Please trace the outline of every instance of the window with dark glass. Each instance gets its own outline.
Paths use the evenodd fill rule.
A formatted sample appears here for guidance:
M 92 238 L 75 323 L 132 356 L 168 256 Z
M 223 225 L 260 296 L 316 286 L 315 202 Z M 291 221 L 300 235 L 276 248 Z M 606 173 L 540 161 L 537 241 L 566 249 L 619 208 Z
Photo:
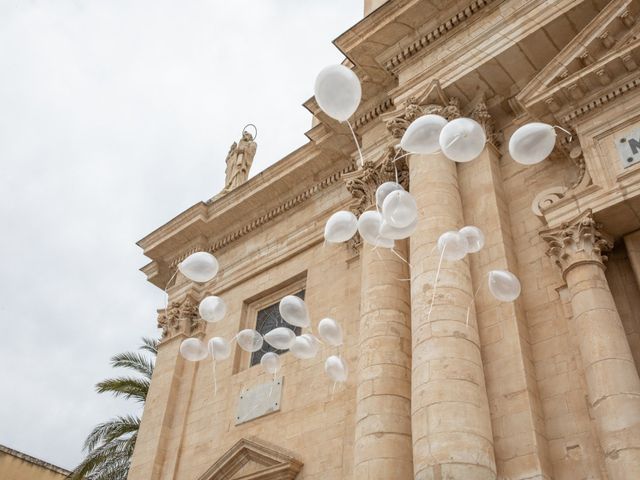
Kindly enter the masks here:
M 301 328 L 291 325 L 282 318 L 279 312 L 279 301 L 267 307 L 262 309 L 257 312 L 256 329 L 263 336 L 270 331 L 279 327 L 286 327 L 291 329 L 298 336 L 301 332 Z M 261 350 L 252 353 L 250 365 L 252 366 L 260 363 L 262 356 L 268 352 L 274 352 L 278 354 L 286 352 L 288 350 L 279 350 L 264 342 Z M 305 294 L 305 289 L 293 294 L 304 300 Z

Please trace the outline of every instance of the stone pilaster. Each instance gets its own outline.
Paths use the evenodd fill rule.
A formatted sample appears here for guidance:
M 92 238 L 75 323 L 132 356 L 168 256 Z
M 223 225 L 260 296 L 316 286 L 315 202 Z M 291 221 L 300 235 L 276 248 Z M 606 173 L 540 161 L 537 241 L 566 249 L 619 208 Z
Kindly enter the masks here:
M 361 279 L 361 304 L 359 357 L 357 375 L 357 393 L 354 459 L 354 479 L 387 480 L 392 473 L 394 479 L 409 480 L 413 478 L 411 431 L 411 348 L 409 274 L 407 264 L 391 251 L 364 244 L 360 248 L 362 270 Z M 395 181 L 397 168 L 397 180 L 407 186 L 408 175 L 406 162 L 402 160 L 394 165 L 395 149 L 389 148 L 377 162 L 368 162 L 359 170 L 347 176 L 347 187 L 354 197 L 351 209 L 358 214 L 374 206 L 376 186 L 386 181 Z M 400 241 L 395 243 L 397 254 L 407 258 L 406 241 Z
M 560 267 L 570 293 L 571 304 L 587 385 L 589 403 L 597 423 L 599 440 L 605 455 L 605 464 L 610 480 L 640 478 L 640 381 L 618 311 L 604 274 L 605 253 L 614 245 L 594 219 L 592 212 L 588 210 L 575 219 L 556 228 L 543 231 L 541 235 L 549 244 L 548 254 Z
M 496 474 L 492 430 L 475 314 L 473 309 L 467 326 L 467 309 L 473 298 L 471 276 L 467 260 L 443 262 L 432 312 L 427 322 L 439 257 L 433 250 L 438 238 L 444 231 L 458 229 L 463 226 L 463 214 L 458 184 L 456 164 L 441 154 L 412 156 L 410 160 L 410 174 L 411 192 L 417 201 L 420 218 L 417 229 L 410 239 L 412 330 L 412 423 L 414 474 L 416 479 L 457 478 L 468 480 L 495 480 Z
M 146 403 L 155 407 L 144 411 L 128 478 L 133 479 L 165 479 L 174 478 L 182 439 L 182 434 L 198 364 L 185 361 L 179 353 L 179 348 L 182 341 L 190 336 L 200 336 L 204 334 L 204 322 L 198 318 L 197 303 L 188 296 L 181 301 L 172 301 L 166 310 L 158 311 L 158 325 L 162 330 L 162 340 L 159 347 L 151 384 Z

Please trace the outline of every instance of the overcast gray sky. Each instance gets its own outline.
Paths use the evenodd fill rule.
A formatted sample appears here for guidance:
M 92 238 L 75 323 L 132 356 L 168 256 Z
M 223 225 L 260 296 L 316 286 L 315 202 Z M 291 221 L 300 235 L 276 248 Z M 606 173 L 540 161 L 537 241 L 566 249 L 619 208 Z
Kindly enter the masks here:
M 117 373 L 108 366 L 111 354 L 136 348 L 140 337 L 157 335 L 154 310 L 164 304 L 164 295 L 137 270 L 147 262 L 135 242 L 188 207 L 217 193 L 223 187 L 225 154 L 246 123 L 255 123 L 259 128 L 258 149 L 252 171 L 254 175 L 306 141 L 303 133 L 310 127 L 311 117 L 300 104 L 312 95 L 314 77 L 323 66 L 343 59 L 330 41 L 362 17 L 362 0 L 187 0 L 0 0 L 0 405 L 0 443 L 70 469 L 81 459 L 81 443 L 94 425 L 114 415 L 138 410 L 133 403 L 94 394 L 94 383 Z

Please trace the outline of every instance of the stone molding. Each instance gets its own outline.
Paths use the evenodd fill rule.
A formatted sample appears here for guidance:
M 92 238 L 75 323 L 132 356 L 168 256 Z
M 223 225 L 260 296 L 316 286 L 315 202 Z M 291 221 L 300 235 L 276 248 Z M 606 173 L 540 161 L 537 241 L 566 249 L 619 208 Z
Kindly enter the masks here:
M 579 215 L 572 220 L 564 223 L 557 227 L 541 231 L 540 236 L 547 242 L 549 247 L 547 253 L 561 269 L 564 279 L 569 270 L 579 265 L 587 263 L 596 264 L 604 268 L 604 263 L 607 259 L 605 253 L 613 249 L 613 239 L 602 230 L 602 225 L 596 222 L 591 210 L 589 209 Z
M 166 309 L 158 310 L 157 323 L 158 328 L 162 328 L 161 339 L 163 342 L 172 338 L 178 335 L 183 335 L 188 337 L 205 333 L 205 322 L 199 317 L 198 306 L 198 302 L 188 295 L 181 301 L 174 301 L 170 303 Z
M 71 472 L 67 470 L 37 458 L 2 445 L 0 445 L 0 452 L 20 459 L 24 461 L 40 467 L 65 476 L 65 477 L 69 476 Z
M 261 216 L 245 224 L 234 231 L 211 243 L 204 247 L 196 245 L 176 257 L 170 262 L 169 267 L 172 275 L 178 264 L 193 253 L 204 250 L 214 253 L 224 248 L 295 207 L 305 202 L 321 191 L 334 184 L 345 175 L 356 170 L 356 164 L 352 163 L 347 167 L 333 174 L 304 191 L 273 208 Z
M 254 438 L 250 439 L 242 438 L 214 463 L 198 480 L 292 480 L 296 478 L 302 467 L 303 463 L 297 459 L 289 452 L 283 449 Z M 251 462 L 256 464 L 250 473 L 244 474 L 240 470 Z
M 386 98 L 386 99 L 356 119 L 354 126 L 354 130 L 358 130 L 366 125 L 394 106 L 394 101 L 390 98 Z
M 385 70 L 391 72 L 407 60 L 424 48 L 435 42 L 447 34 L 455 28 L 463 24 L 478 12 L 494 2 L 494 0 L 474 0 L 470 4 L 426 34 L 420 37 L 402 49 L 400 53 L 395 54 L 384 62 Z

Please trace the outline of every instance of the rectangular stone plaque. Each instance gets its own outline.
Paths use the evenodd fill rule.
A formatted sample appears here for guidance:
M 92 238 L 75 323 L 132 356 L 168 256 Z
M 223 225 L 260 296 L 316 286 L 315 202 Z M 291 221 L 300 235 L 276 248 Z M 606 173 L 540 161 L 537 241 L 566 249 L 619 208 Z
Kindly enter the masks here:
M 640 126 L 639 126 L 616 135 L 614 139 L 619 156 L 619 160 L 622 168 L 627 168 L 640 162 Z
M 235 420 L 235 424 L 238 425 L 280 410 L 282 393 L 283 377 L 279 377 L 272 382 L 256 385 L 240 393 Z

